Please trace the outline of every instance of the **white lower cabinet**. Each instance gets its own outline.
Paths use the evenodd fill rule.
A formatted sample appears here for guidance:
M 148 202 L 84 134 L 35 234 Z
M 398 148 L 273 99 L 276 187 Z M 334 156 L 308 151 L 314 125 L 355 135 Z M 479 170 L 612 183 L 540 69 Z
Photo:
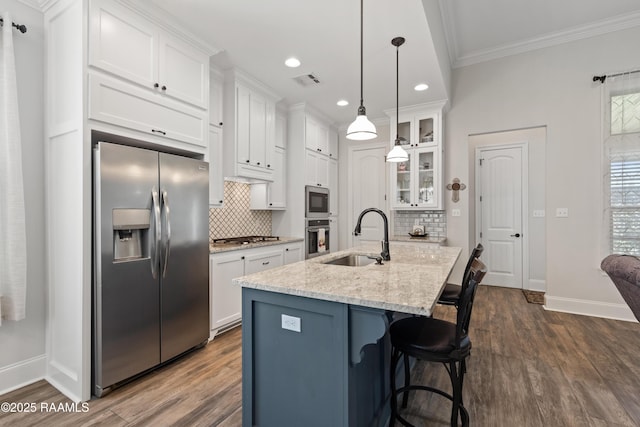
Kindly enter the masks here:
M 284 246 L 284 265 L 300 261 L 304 259 L 303 246 L 302 242 L 297 242 L 295 243 L 288 244 Z
M 239 323 L 242 317 L 241 306 L 242 289 L 233 283 L 233 279 L 250 274 L 281 266 L 285 264 L 302 260 L 303 242 L 292 242 L 287 244 L 210 254 L 210 305 L 211 337 L 232 327 Z

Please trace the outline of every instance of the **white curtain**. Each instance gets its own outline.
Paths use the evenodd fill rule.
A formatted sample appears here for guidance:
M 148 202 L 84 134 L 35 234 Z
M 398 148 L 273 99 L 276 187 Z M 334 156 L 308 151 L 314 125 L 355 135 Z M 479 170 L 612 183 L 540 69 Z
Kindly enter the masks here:
M 25 318 L 26 284 L 27 261 L 26 256 L 26 238 L 20 127 L 12 28 L 12 18 L 9 13 L 3 11 L 2 16 L 4 23 L 2 27 L 0 50 L 0 296 L 0 326 L 3 320 L 17 321 Z

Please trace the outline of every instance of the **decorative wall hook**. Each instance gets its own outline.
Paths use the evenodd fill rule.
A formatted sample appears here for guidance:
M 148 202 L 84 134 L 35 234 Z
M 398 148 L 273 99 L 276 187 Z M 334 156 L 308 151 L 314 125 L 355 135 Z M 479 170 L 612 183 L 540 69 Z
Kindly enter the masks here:
M 460 182 L 459 178 L 454 178 L 451 183 L 446 186 L 447 190 L 453 191 L 452 196 L 452 201 L 456 204 L 459 200 L 459 191 L 466 189 L 466 185 Z

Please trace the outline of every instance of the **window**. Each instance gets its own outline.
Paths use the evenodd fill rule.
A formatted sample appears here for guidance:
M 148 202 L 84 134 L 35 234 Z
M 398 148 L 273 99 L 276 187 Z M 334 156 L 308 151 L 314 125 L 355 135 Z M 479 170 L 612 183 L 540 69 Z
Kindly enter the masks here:
M 638 77 L 630 78 L 628 73 L 617 81 L 607 81 L 605 115 L 605 172 L 605 205 L 607 213 L 608 231 L 608 252 L 628 254 L 640 256 L 640 86 Z

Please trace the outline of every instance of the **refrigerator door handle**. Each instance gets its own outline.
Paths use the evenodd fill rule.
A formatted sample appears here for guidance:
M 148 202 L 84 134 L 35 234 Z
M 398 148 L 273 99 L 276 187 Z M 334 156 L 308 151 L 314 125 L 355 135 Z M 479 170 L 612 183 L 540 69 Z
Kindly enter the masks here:
M 164 256 L 162 273 L 162 277 L 165 277 L 167 269 L 171 243 L 171 234 L 170 213 L 170 209 L 169 205 L 168 194 L 166 190 L 162 190 L 162 201 L 164 212 L 164 219 L 165 223 L 162 228 L 166 230 L 166 242 L 164 245 L 165 251 Z
M 160 214 L 159 195 L 154 185 L 151 192 L 152 200 L 152 208 L 154 219 L 154 234 L 151 240 L 152 245 L 151 268 L 152 277 L 156 279 L 158 275 L 159 257 L 159 248 L 158 248 L 161 238 L 160 218 Z

